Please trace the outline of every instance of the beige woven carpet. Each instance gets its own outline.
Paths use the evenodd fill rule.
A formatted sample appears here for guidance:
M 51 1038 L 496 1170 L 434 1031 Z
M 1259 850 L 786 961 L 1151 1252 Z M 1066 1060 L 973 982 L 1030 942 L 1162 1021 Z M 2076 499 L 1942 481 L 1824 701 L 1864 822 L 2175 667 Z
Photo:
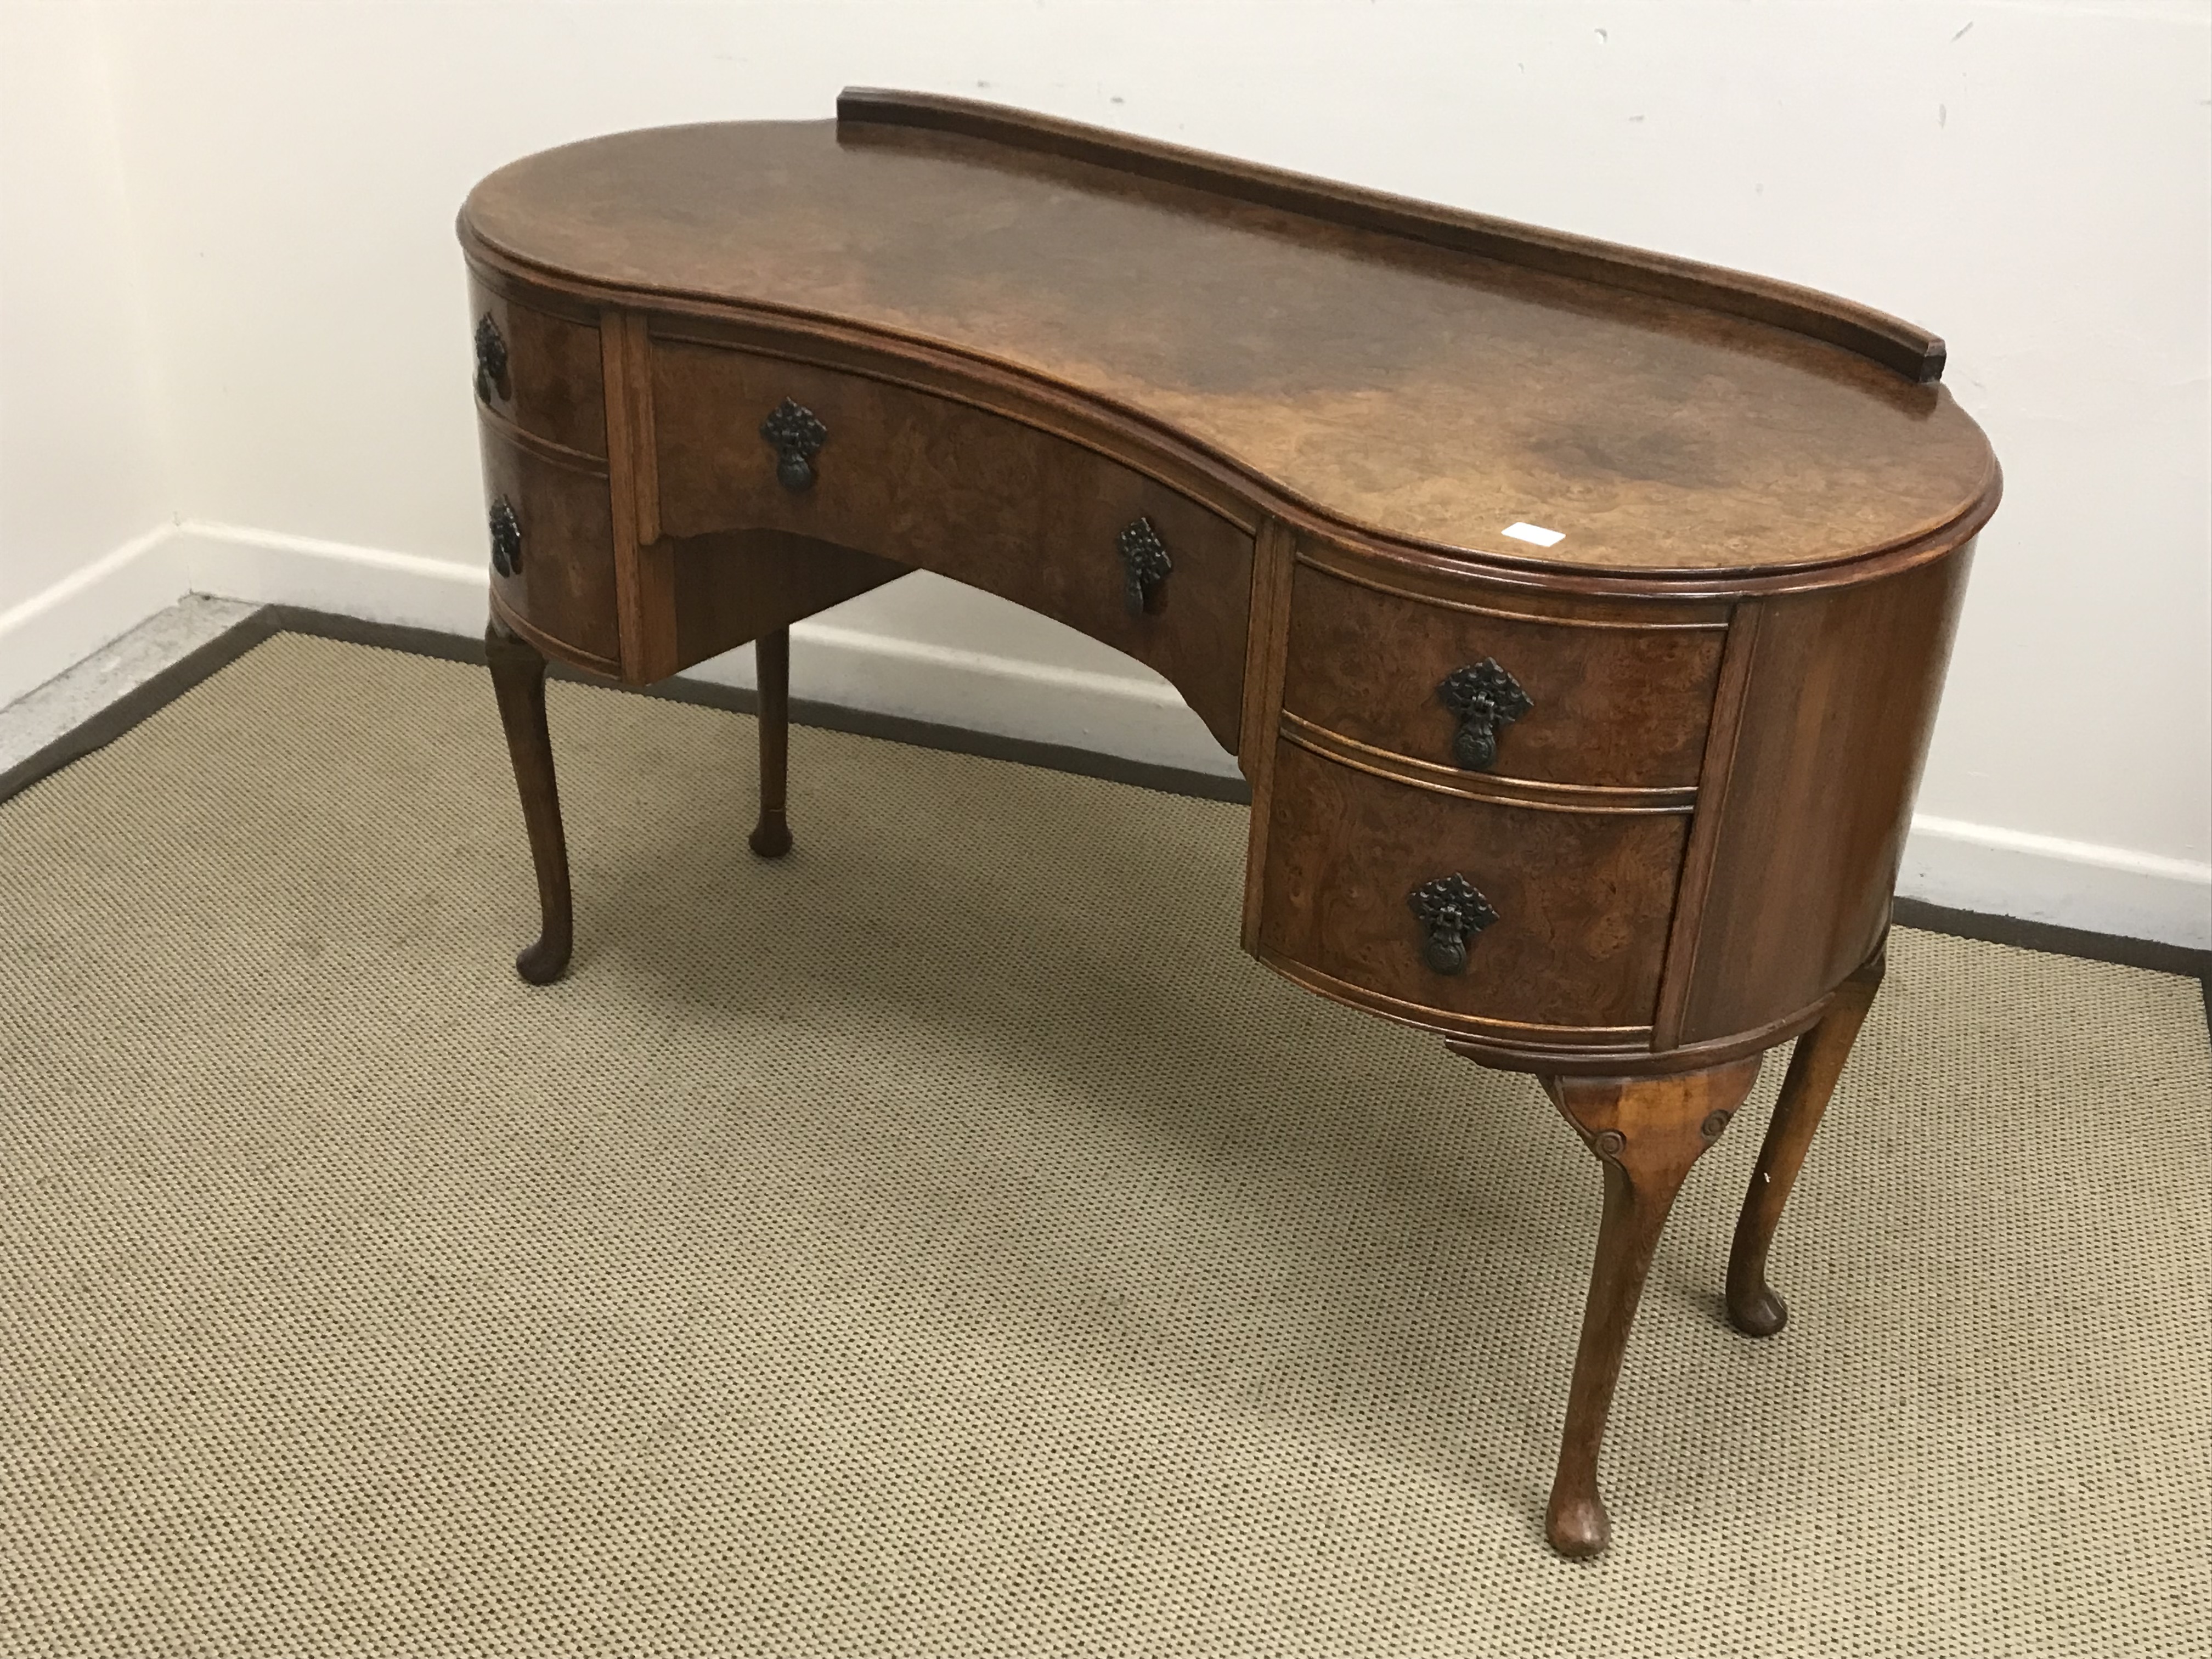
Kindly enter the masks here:
M 1234 807 L 810 730 L 794 732 L 796 854 L 775 866 L 749 857 L 752 726 L 736 715 L 562 684 L 552 694 L 580 887 L 580 951 L 567 982 L 532 990 L 508 969 L 534 909 L 517 811 L 481 670 L 281 635 L 105 750 L 0 807 L 0 1651 L 10 1655 L 2174 1655 L 2212 1652 L 2212 1088 L 2197 987 L 2184 979 L 1906 933 L 1777 1252 L 1796 1322 L 1765 1345 L 1731 1334 L 1715 1309 L 1729 1228 L 1765 1116 L 1751 1111 L 1696 1175 L 1654 1272 L 1606 1459 L 1616 1546 L 1589 1567 L 1552 1559 L 1539 1530 L 1598 1205 L 1598 1172 L 1534 1088 L 1281 983 L 1234 949 L 1243 814 Z

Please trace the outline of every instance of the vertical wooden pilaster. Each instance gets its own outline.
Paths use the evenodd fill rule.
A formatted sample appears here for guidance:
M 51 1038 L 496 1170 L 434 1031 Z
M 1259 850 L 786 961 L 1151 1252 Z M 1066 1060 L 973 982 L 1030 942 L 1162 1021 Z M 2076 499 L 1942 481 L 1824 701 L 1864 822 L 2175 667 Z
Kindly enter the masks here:
M 641 314 L 611 308 L 601 313 L 601 337 L 623 678 L 635 683 L 647 683 L 672 674 L 678 665 L 671 555 L 659 543 L 659 490 L 653 404 L 651 345 L 646 318 Z
M 1262 521 L 1255 545 L 1238 760 L 1252 793 L 1241 943 L 1248 952 L 1257 950 L 1273 781 L 1286 664 L 1292 574 L 1297 541 L 1289 527 L 1271 518 Z

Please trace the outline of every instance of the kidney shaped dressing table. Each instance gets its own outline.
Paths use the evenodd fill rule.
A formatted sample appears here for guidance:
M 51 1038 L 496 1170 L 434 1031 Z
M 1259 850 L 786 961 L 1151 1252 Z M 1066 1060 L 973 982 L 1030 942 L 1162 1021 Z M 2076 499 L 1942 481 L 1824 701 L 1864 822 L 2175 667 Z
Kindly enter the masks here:
M 1597 1452 L 1643 1279 L 1680 1182 L 1747 1095 L 1765 1048 L 1799 1038 L 1733 1245 L 1725 1301 L 1739 1329 L 1766 1336 L 1785 1319 L 1764 1266 L 1788 1192 L 1878 981 L 1893 884 L 1975 534 L 1996 506 L 1999 475 L 1985 438 L 1940 386 L 1941 342 L 1897 319 L 1809 290 L 963 100 L 858 90 L 831 122 L 702 125 L 619 134 L 525 158 L 484 179 L 463 209 L 493 575 L 489 659 L 536 864 L 544 931 L 517 965 L 533 981 L 560 975 L 571 948 L 569 883 L 544 705 L 545 657 L 641 683 L 755 641 L 761 694 L 760 855 L 783 853 L 789 623 L 918 568 L 1031 606 L 1154 667 L 1236 757 L 1252 791 L 1243 946 L 1312 991 L 1426 1030 L 1478 1062 L 1534 1073 L 1602 1166 L 1605 1204 L 1547 1529 L 1565 1554 L 1604 1547 Z

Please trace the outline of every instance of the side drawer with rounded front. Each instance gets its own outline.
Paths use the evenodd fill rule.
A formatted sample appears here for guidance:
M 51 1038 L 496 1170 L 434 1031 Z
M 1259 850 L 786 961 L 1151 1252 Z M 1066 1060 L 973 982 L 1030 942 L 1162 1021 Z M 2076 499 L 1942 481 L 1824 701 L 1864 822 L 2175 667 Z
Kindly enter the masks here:
M 1492 802 L 1418 788 L 1325 759 L 1288 738 L 1279 744 L 1261 894 L 1260 955 L 1321 975 L 1385 1012 L 1468 1029 L 1511 1027 L 1541 1033 L 1607 1031 L 1617 1042 L 1646 1037 L 1654 1018 L 1662 963 L 1690 817 L 1685 811 L 1559 810 Z
M 604 458 L 607 453 L 601 334 L 596 325 L 565 318 L 514 300 L 472 278 L 471 287 L 475 392 L 481 408 L 523 431 L 588 456 Z
M 586 665 L 611 673 L 619 672 L 620 647 L 610 488 L 605 469 L 551 447 L 512 435 L 487 419 L 479 422 L 494 600 L 499 608 Z
M 668 537 L 763 528 L 801 535 L 951 576 L 1040 611 L 1149 665 L 1171 681 L 1227 749 L 1238 746 L 1253 538 L 1184 495 L 1076 443 L 979 408 L 856 374 L 707 343 L 655 337 L 652 345 L 652 395 L 659 530 Z
M 1680 787 L 1697 783 L 1728 624 L 1712 608 L 1669 607 L 1631 621 L 1616 608 L 1553 616 L 1514 613 L 1489 599 L 1391 592 L 1348 568 L 1341 574 L 1301 562 L 1293 575 L 1284 708 L 1291 716 L 1365 746 L 1429 765 L 1537 782 L 1620 787 Z

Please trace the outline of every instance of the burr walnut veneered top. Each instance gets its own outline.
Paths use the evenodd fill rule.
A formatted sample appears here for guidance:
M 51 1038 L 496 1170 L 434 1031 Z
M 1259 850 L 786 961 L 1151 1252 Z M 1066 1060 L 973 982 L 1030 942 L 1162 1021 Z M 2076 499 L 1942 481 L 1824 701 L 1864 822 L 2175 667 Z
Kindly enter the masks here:
M 963 132 L 857 121 L 701 125 L 611 135 L 536 155 L 493 173 L 468 198 L 461 228 L 472 246 L 589 288 L 824 317 L 977 356 L 1146 417 L 1321 515 L 1387 536 L 1540 567 L 1626 572 L 1760 570 L 1841 561 L 1967 526 L 1994 503 L 1996 467 L 1984 435 L 1945 390 L 1838 344 L 1685 297 L 1492 256 L 1223 188 L 1112 164 L 1110 134 L 1072 154 Z M 1516 524 L 1560 533 L 1548 548 L 1504 533 Z

